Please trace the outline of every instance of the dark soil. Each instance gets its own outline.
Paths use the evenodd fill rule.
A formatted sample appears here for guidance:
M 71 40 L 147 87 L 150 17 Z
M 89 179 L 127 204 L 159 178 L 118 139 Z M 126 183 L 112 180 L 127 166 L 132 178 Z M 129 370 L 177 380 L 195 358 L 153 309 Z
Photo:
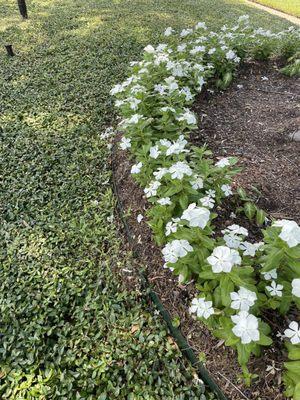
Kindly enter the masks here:
M 235 179 L 235 183 L 251 191 L 258 199 L 258 204 L 276 219 L 293 219 L 300 223 L 300 143 L 290 139 L 289 135 L 300 130 L 300 80 L 296 78 L 286 78 L 278 70 L 276 64 L 251 63 L 244 66 L 241 70 L 234 84 L 226 91 L 217 93 L 204 92 L 194 106 L 194 110 L 198 115 L 200 121 L 198 130 L 193 132 L 191 138 L 194 144 L 201 145 L 206 142 L 216 157 L 233 156 L 238 156 L 243 170 Z
M 294 165 L 297 161 L 296 149 L 299 149 L 299 143 L 290 143 L 286 135 L 299 127 L 299 118 L 296 113 L 297 107 L 296 80 L 283 77 L 270 66 L 251 64 L 241 72 L 234 85 L 226 92 L 213 95 L 209 94 L 209 105 L 203 95 L 194 106 L 203 120 L 200 131 L 193 133 L 193 142 L 202 145 L 205 141 L 217 156 L 238 155 L 245 169 L 236 179 L 236 183 L 250 189 L 254 185 L 260 188 L 259 204 L 268 204 L 268 211 L 274 215 L 296 219 L 298 200 L 294 197 L 299 189 L 296 185 L 296 175 L 300 173 Z M 253 358 L 249 365 L 249 370 L 259 376 L 248 389 L 238 376 L 241 372 L 234 350 L 224 346 L 223 341 L 214 338 L 205 326 L 191 317 L 187 311 L 196 292 L 193 282 L 186 285 L 179 285 L 176 277 L 169 271 L 162 268 L 163 262 L 160 249 L 153 241 L 152 234 L 145 219 L 140 223 L 136 222 L 138 214 L 145 214 L 148 204 L 141 189 L 134 182 L 130 173 L 131 164 L 124 152 L 116 150 L 113 154 L 114 177 L 118 186 L 119 195 L 125 211 L 130 210 L 130 214 L 127 220 L 138 256 L 136 270 L 146 265 L 149 280 L 165 306 L 173 318 L 180 317 L 180 329 L 196 352 L 205 356 L 207 368 L 229 399 L 236 400 L 246 399 L 257 400 L 283 400 L 281 380 L 283 358 L 281 350 L 283 347 L 276 335 L 278 331 L 282 331 L 283 321 L 277 321 L 272 314 L 266 317 L 273 333 L 274 346 L 264 351 L 260 358 Z M 231 204 L 227 202 L 217 211 L 221 215 L 216 224 L 220 227 L 232 223 L 238 223 L 250 229 L 250 240 L 260 241 L 259 231 L 246 220 L 242 221 L 229 219 Z M 132 272 L 124 271 L 125 284 L 129 287 L 135 288 L 139 281 L 132 276 Z M 270 81 L 262 81 L 260 76 L 267 76 Z M 237 89 L 236 84 L 243 84 L 244 89 Z M 278 95 L 268 91 L 284 93 Z

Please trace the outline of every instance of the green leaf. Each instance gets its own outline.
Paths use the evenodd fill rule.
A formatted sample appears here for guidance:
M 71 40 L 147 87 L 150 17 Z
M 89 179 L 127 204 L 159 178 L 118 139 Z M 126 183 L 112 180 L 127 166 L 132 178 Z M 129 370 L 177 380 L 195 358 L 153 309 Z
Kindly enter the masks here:
M 245 214 L 251 222 L 252 218 L 253 219 L 256 213 L 257 209 L 253 202 L 247 202 L 246 204 L 245 202 L 244 209 Z
M 261 209 L 257 209 L 256 216 L 256 223 L 259 225 L 263 225 L 265 221 L 266 217 L 267 214 Z
M 221 278 L 220 282 L 221 294 L 222 303 L 225 307 L 230 305 L 231 301 L 230 293 L 234 291 L 234 285 L 229 276 L 227 275 L 223 275 Z
M 246 191 L 242 188 L 239 187 L 237 190 L 237 192 L 240 197 L 243 201 L 249 201 L 250 199 L 247 195 Z

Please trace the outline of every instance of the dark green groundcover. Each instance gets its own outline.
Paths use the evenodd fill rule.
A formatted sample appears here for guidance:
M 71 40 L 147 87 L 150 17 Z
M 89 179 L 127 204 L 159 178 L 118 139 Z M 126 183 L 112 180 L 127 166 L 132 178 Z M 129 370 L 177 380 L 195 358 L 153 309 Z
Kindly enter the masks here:
M 0 156 L 0 398 L 5 399 L 190 399 L 200 396 L 200 387 L 193 379 L 193 373 L 169 340 L 162 322 L 145 305 L 137 293 L 127 293 L 119 287 L 116 270 L 130 267 L 130 256 L 121 252 L 113 215 L 114 201 L 109 183 L 110 173 L 106 144 L 99 135 L 113 118 L 112 101 L 108 93 L 113 84 L 124 78 L 129 60 L 138 59 L 141 50 L 149 41 L 158 42 L 162 31 L 168 26 L 186 26 L 202 19 L 219 25 L 245 12 L 247 8 L 236 1 L 198 1 L 136 0 L 132 1 L 70 0 L 27 0 L 29 21 L 20 22 L 15 2 L 0 1 Z M 257 17 L 257 25 L 284 27 L 282 22 L 251 10 Z M 11 43 L 17 55 L 10 59 L 6 56 L 3 45 Z

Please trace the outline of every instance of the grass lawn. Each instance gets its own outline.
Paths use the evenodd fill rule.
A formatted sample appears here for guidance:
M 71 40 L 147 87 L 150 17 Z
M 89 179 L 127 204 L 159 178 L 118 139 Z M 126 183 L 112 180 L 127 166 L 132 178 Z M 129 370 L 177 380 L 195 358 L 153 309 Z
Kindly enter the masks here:
M 299 0 L 253 0 L 256 2 L 270 7 L 294 16 L 300 17 L 300 4 Z
M 114 200 L 109 182 L 110 172 L 106 144 L 99 136 L 112 120 L 114 113 L 109 91 L 113 84 L 124 78 L 129 61 L 139 58 L 140 50 L 150 42 L 158 42 L 166 26 L 184 27 L 203 19 L 214 26 L 235 20 L 237 16 L 247 12 L 254 17 L 256 25 L 280 29 L 289 25 L 285 22 L 243 5 L 239 1 L 159 0 L 84 0 L 27 0 L 29 21 L 20 22 L 15 2 L 0 0 L 0 135 L 1 139 L 0 154 L 0 283 L 0 354 L 0 398 L 5 399 L 145 399 L 189 399 L 201 397 L 191 378 L 192 372 L 167 337 L 164 325 L 141 300 L 138 293 L 128 293 L 118 285 L 117 270 L 131 267 L 131 255 L 123 253 L 113 217 Z M 11 59 L 6 56 L 3 44 L 12 43 L 17 56 Z

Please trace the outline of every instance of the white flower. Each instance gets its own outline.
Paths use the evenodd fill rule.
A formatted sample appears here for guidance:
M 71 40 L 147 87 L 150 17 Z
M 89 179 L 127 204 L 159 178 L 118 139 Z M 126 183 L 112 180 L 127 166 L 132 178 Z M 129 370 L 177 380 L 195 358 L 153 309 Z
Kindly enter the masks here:
M 214 310 L 212 306 L 212 301 L 207 301 L 206 302 L 204 298 L 194 298 L 192 301 L 191 306 L 189 309 L 190 314 L 191 313 L 196 313 L 197 317 L 201 318 L 202 317 L 206 319 L 207 319 L 212 315 L 214 314 Z
M 292 294 L 295 296 L 300 298 L 300 278 L 297 278 L 293 279 L 291 285 L 292 283 Z
M 167 49 L 167 44 L 159 44 L 156 49 L 157 52 L 161 52 Z M 173 29 L 171 28 L 166 28 L 169 29 Z
M 150 54 L 155 52 L 155 50 L 153 46 L 151 45 L 147 45 L 144 49 L 145 52 L 150 53 Z
M 100 138 L 103 139 L 107 139 L 111 137 L 114 133 L 113 127 L 108 127 L 102 134 L 101 132 Z
M 146 90 L 147 89 L 143 86 L 138 84 L 136 85 L 132 87 L 131 86 L 130 93 L 135 94 L 139 93 L 140 92 L 145 92 Z
M 116 99 L 115 104 L 116 107 L 120 107 L 126 102 L 124 100 L 117 100 Z
M 226 197 L 227 197 L 233 194 L 232 190 L 230 185 L 224 184 L 221 187 L 221 189 Z
M 171 146 L 172 142 L 166 139 L 160 139 L 160 144 L 167 147 Z M 174 111 L 175 113 L 175 110 Z
M 168 236 L 172 233 L 175 233 L 177 230 L 178 222 L 181 220 L 178 218 L 172 218 L 172 220 L 167 223 L 165 228 L 165 232 L 166 236 Z
M 241 259 L 238 252 L 237 251 L 225 246 L 218 246 L 216 247 L 215 247 L 212 254 L 207 258 L 207 262 L 212 266 L 212 271 L 215 273 L 226 272 L 230 272 L 232 268 L 235 264 L 241 264 Z
M 203 77 L 201 76 L 200 75 L 197 79 L 197 85 L 198 85 L 196 89 L 196 90 L 201 91 L 202 87 L 205 83 L 205 81 Z
M 273 226 L 282 228 L 281 232 L 279 235 L 280 238 L 287 243 L 290 248 L 297 246 L 300 242 L 300 228 L 298 224 L 294 221 L 288 220 L 282 219 L 284 220 L 279 220 L 274 223 Z
M 227 233 L 232 234 L 246 236 L 248 236 L 248 231 L 247 229 L 236 224 L 234 224 L 229 226 L 224 230 L 222 230 L 223 235 L 224 234 Z
M 137 218 L 137 222 L 140 223 L 143 219 L 144 218 L 142 214 L 138 214 Z
M 188 110 L 186 112 L 180 115 L 177 119 L 179 121 L 187 121 L 185 122 L 189 125 L 195 125 L 197 122 L 196 118 L 194 114 Z
M 129 104 L 131 109 L 133 110 L 137 110 L 138 108 L 138 104 L 141 103 L 141 100 L 131 97 L 129 100 Z
M 220 168 L 223 168 L 230 165 L 230 162 L 228 158 L 223 158 L 221 159 L 214 165 Z
M 144 193 L 145 193 L 147 198 L 149 198 L 153 196 L 156 196 L 157 192 L 157 190 L 161 184 L 159 181 L 152 181 L 148 187 L 144 189 Z
M 211 55 L 215 53 L 216 49 L 217 48 L 211 48 L 210 50 L 209 48 L 208 54 Z
M 225 234 L 223 237 L 224 240 L 227 246 L 234 249 L 238 249 L 240 247 L 242 239 L 241 237 L 233 234 Z
M 162 252 L 165 262 L 175 263 L 179 260 L 178 259 L 183 257 L 187 255 L 189 251 L 190 252 L 194 250 L 187 240 L 182 240 L 184 239 L 178 240 L 176 239 L 171 242 L 167 243 L 165 247 L 162 250 Z
M 244 311 L 248 311 L 254 304 L 257 299 L 257 297 L 256 293 L 249 290 L 243 287 L 241 287 L 238 292 L 234 292 L 230 293 L 231 301 L 232 299 L 231 308 L 238 310 Z
M 154 171 L 153 174 L 155 176 L 156 180 L 160 180 L 163 176 L 169 172 L 170 171 L 166 168 L 158 168 L 157 171 Z
M 214 198 L 216 193 L 215 190 L 210 189 L 205 192 L 207 196 L 213 197 Z
M 235 52 L 231 50 L 229 50 L 226 54 L 226 58 L 229 60 L 233 60 L 236 56 Z
M 185 151 L 185 146 L 187 143 L 187 141 L 185 140 L 183 135 L 180 135 L 178 140 L 170 145 L 167 150 L 166 153 L 167 156 L 174 154 L 179 154 Z
M 143 165 L 142 162 L 139 162 L 139 163 L 132 166 L 131 170 L 131 174 L 136 174 L 140 173 L 142 166 Z
M 122 138 L 120 142 L 120 148 L 123 150 L 125 150 L 131 147 L 131 140 L 130 138 L 122 137 Z
M 186 44 L 182 44 L 177 46 L 177 51 L 179 52 L 183 52 L 186 48 Z
M 246 311 L 240 311 L 237 315 L 231 316 L 231 318 L 235 325 L 232 330 L 235 336 L 241 338 L 242 344 L 248 344 L 254 341 L 254 342 L 259 340 L 260 336 L 258 328 L 258 319 L 254 315 L 250 314 Z
M 171 174 L 172 179 L 181 179 L 185 176 L 184 175 L 190 176 L 192 175 L 192 171 L 190 167 L 189 167 L 187 163 L 179 161 L 171 166 L 169 169 L 169 171 Z
M 254 257 L 256 253 L 256 251 L 265 243 L 261 242 L 255 243 L 253 244 L 247 241 L 245 241 L 240 245 L 240 249 L 243 250 L 243 255 L 246 256 L 248 255 Z
M 200 199 L 201 204 L 205 207 L 212 208 L 214 207 L 215 200 L 209 196 L 205 196 Z
M 199 22 L 195 25 L 195 29 L 201 29 L 199 28 L 203 29 L 207 29 L 205 22 Z
M 194 31 L 191 29 L 183 29 L 180 34 L 181 37 L 184 37 L 192 33 Z
M 161 205 L 171 205 L 172 203 L 169 197 L 164 197 L 166 198 L 162 198 L 156 201 Z
M 161 111 L 166 112 L 171 111 L 169 112 L 175 113 L 176 111 L 173 107 L 165 106 L 167 107 L 163 107 L 162 106 Z M 161 139 L 160 142 L 166 141 L 167 142 L 172 143 L 170 142 L 169 141 L 165 139 Z
M 267 291 L 269 292 L 271 296 L 275 296 L 282 297 L 282 293 L 283 285 L 279 284 L 275 284 L 277 283 L 273 280 L 271 283 L 271 286 L 266 286 Z
M 277 270 L 275 269 L 273 269 L 267 272 L 262 272 L 262 276 L 263 275 L 265 280 L 270 280 L 277 279 Z
M 292 344 L 296 345 L 300 343 L 300 330 L 299 325 L 296 321 L 292 321 L 289 325 L 289 329 L 287 329 L 284 331 L 284 335 L 288 338 L 289 338 Z
M 191 51 L 190 49 L 190 54 L 193 55 L 194 55 L 200 52 L 205 52 L 205 46 L 195 46 Z
M 151 158 L 157 159 L 161 152 L 159 151 L 161 150 L 159 150 L 157 145 L 153 146 L 150 149 L 149 154 Z
M 154 64 L 156 65 L 160 65 L 161 63 L 168 62 L 169 60 L 169 56 L 167 54 L 161 53 L 159 54 L 154 56 Z
M 190 182 L 192 186 L 192 188 L 196 190 L 199 189 L 203 188 L 203 179 L 200 177 L 196 177 L 195 179 Z
M 161 95 L 163 95 L 165 92 L 165 87 L 163 85 L 159 84 L 155 84 L 154 87 L 154 91 L 156 91 Z
M 238 22 L 248 22 L 249 18 L 249 15 L 245 14 L 246 15 L 243 15 L 238 18 Z
M 181 219 L 187 220 L 189 222 L 189 226 L 192 227 L 198 227 L 204 229 L 208 222 L 210 217 L 210 211 L 206 208 L 202 207 L 198 207 L 197 208 L 196 203 L 191 203 L 188 207 L 183 213 L 181 217 Z
M 178 83 L 176 81 L 175 77 L 171 76 L 165 79 L 166 84 L 167 83 L 169 91 L 173 91 L 177 89 L 178 89 Z
M 172 27 L 168 27 L 168 29 L 167 27 L 164 33 L 165 36 L 170 36 L 173 32 L 174 31 Z
M 183 87 L 180 92 L 181 94 L 182 92 L 185 96 L 187 102 L 188 101 L 192 100 L 194 96 L 192 94 L 189 88 L 187 87 Z
M 118 84 L 116 85 L 110 90 L 110 94 L 113 95 L 114 95 L 123 91 L 124 91 L 124 86 L 122 84 Z
M 126 120 L 126 124 L 137 124 L 142 117 L 143 119 L 143 115 L 139 114 L 134 114 L 130 119 Z

